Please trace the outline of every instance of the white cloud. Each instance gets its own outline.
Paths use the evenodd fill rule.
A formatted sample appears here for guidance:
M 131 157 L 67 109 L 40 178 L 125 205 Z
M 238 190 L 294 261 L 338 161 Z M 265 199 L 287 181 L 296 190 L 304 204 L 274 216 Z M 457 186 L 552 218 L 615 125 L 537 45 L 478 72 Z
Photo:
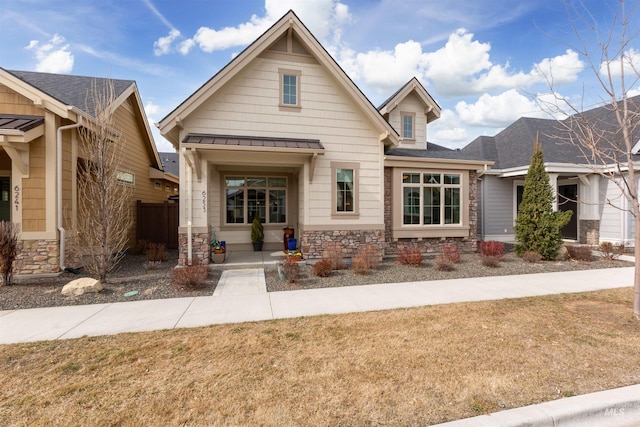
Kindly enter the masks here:
M 64 45 L 65 39 L 56 33 L 46 44 L 41 45 L 39 41 L 35 40 L 30 41 L 29 45 L 25 49 L 33 51 L 35 56 L 38 61 L 34 70 L 41 72 L 60 73 L 68 73 L 73 69 L 74 61 L 74 55 L 70 52 L 68 44 Z
M 216 29 L 205 26 L 200 27 L 192 38 L 187 40 L 181 44 L 179 51 L 184 54 L 188 53 L 192 47 L 196 45 L 205 52 L 212 52 L 247 45 L 256 39 L 289 10 L 293 10 L 308 27 L 315 36 L 322 40 L 328 39 L 334 43 L 339 43 L 342 27 L 351 21 L 351 17 L 348 6 L 337 0 L 318 0 L 314 1 L 302 0 L 265 0 L 265 16 L 252 15 L 249 21 L 230 27 Z
M 160 37 L 154 44 L 154 55 L 159 56 L 167 54 L 172 50 L 171 46 L 174 41 L 180 36 L 180 31 L 175 29 L 171 29 L 169 33 L 166 37 Z
M 458 116 L 453 111 L 446 109 L 441 111 L 441 115 L 439 119 L 429 125 L 427 130 L 428 134 L 428 140 L 431 142 L 435 142 L 450 148 L 459 148 L 469 143 L 471 139 L 469 131 L 461 124 Z
M 514 89 L 511 89 L 496 96 L 484 94 L 473 104 L 469 104 L 464 101 L 457 103 L 455 109 L 463 123 L 470 126 L 493 127 L 503 127 L 510 124 L 522 116 L 533 117 L 543 117 L 547 116 L 541 110 L 537 103 L 524 96 Z
M 464 29 L 458 29 L 451 34 L 443 47 L 433 52 L 424 52 L 420 44 L 412 40 L 397 44 L 393 50 L 375 50 L 361 53 L 345 48 L 338 53 L 337 58 L 348 74 L 381 92 L 388 92 L 415 76 L 436 89 L 438 94 L 447 97 L 471 95 L 514 88 L 528 88 L 538 84 L 546 84 L 548 79 L 556 85 L 574 82 L 584 66 L 577 53 L 568 49 L 565 54 L 550 58 L 545 58 L 533 65 L 529 72 L 512 71 L 509 64 L 493 64 L 490 59 L 491 44 L 474 40 L 473 35 Z

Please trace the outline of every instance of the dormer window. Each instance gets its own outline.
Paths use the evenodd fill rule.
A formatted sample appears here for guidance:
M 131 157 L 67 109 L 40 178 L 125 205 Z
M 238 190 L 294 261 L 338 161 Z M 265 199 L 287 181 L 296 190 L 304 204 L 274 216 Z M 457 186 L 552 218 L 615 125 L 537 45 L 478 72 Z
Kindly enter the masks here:
M 287 108 L 300 108 L 300 88 L 301 72 L 296 70 L 279 69 L 280 87 L 280 99 L 279 106 Z
M 403 139 L 410 140 L 415 140 L 415 113 L 406 113 L 402 112 L 401 115 L 401 134 Z

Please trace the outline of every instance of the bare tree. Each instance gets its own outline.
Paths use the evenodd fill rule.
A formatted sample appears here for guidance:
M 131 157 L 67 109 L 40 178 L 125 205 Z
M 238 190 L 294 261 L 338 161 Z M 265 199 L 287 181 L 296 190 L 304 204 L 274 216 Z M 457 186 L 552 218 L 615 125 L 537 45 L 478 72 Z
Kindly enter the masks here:
M 87 106 L 86 111 L 93 111 L 93 118 L 85 122 L 85 126 L 80 128 L 81 142 L 78 170 L 78 233 L 81 245 L 89 258 L 85 264 L 88 271 L 102 281 L 106 280 L 108 275 L 121 259 L 128 242 L 128 233 L 133 223 L 131 200 L 133 188 L 125 182 L 120 175 L 124 172 L 121 167 L 126 142 L 119 131 L 115 127 L 114 102 L 115 98 L 113 82 L 106 79 L 102 86 L 95 81 L 86 101 Z
M 615 184 L 627 202 L 626 206 L 615 206 L 631 213 L 635 222 L 634 249 L 635 259 L 640 261 L 640 210 L 637 178 L 640 166 L 633 149 L 640 136 L 640 97 L 633 97 L 634 90 L 637 94 L 640 77 L 640 57 L 634 50 L 632 44 L 638 37 L 636 17 L 638 2 L 631 2 L 631 8 L 627 8 L 629 1 L 619 0 L 612 10 L 611 20 L 603 26 L 597 17 L 593 15 L 582 0 L 566 0 L 565 5 L 570 24 L 577 40 L 577 45 L 572 47 L 586 63 L 602 91 L 597 102 L 606 105 L 598 110 L 598 115 L 583 110 L 584 96 L 580 106 L 565 98 L 557 97 L 554 106 L 546 105 L 546 109 L 570 117 L 557 122 L 563 131 L 557 138 L 578 148 L 593 172 Z M 640 320 L 640 264 L 635 263 L 633 313 Z M 547 76 L 550 87 L 553 92 L 553 76 Z

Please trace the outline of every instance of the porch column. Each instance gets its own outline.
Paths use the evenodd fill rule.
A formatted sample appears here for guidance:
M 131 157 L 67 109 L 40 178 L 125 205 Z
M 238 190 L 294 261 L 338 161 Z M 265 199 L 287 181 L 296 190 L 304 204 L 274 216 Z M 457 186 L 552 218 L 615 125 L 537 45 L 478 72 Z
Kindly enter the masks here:
M 558 174 L 554 174 L 550 173 L 548 175 L 553 194 L 553 202 L 552 207 L 553 211 L 558 211 L 557 191 L 558 190 L 557 186 Z

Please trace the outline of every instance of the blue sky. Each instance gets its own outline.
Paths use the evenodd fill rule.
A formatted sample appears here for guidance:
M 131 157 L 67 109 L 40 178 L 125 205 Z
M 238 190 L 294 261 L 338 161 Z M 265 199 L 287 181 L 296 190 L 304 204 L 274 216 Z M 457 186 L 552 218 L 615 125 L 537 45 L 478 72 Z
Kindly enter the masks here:
M 48 0 L 3 0 L 3 12 L 0 16 L 0 66 L 6 69 L 28 70 L 136 80 L 152 126 L 198 88 L 288 10 L 292 8 L 371 101 L 377 105 L 415 75 L 442 107 L 442 117 L 428 128 L 428 140 L 453 148 L 464 146 L 479 135 L 493 135 L 521 116 L 547 117 L 535 101 L 536 96 L 543 98 L 551 91 L 544 76 L 553 75 L 555 93 L 575 100 L 589 92 L 595 100 L 599 90 L 587 65 L 571 46 L 576 43 L 562 0 L 238 0 L 233 2 L 218 0 L 144 0 L 52 2 Z M 611 6 L 602 0 L 584 0 L 598 20 L 611 20 Z M 156 143 L 160 151 L 172 151 L 172 146 L 155 132 Z

